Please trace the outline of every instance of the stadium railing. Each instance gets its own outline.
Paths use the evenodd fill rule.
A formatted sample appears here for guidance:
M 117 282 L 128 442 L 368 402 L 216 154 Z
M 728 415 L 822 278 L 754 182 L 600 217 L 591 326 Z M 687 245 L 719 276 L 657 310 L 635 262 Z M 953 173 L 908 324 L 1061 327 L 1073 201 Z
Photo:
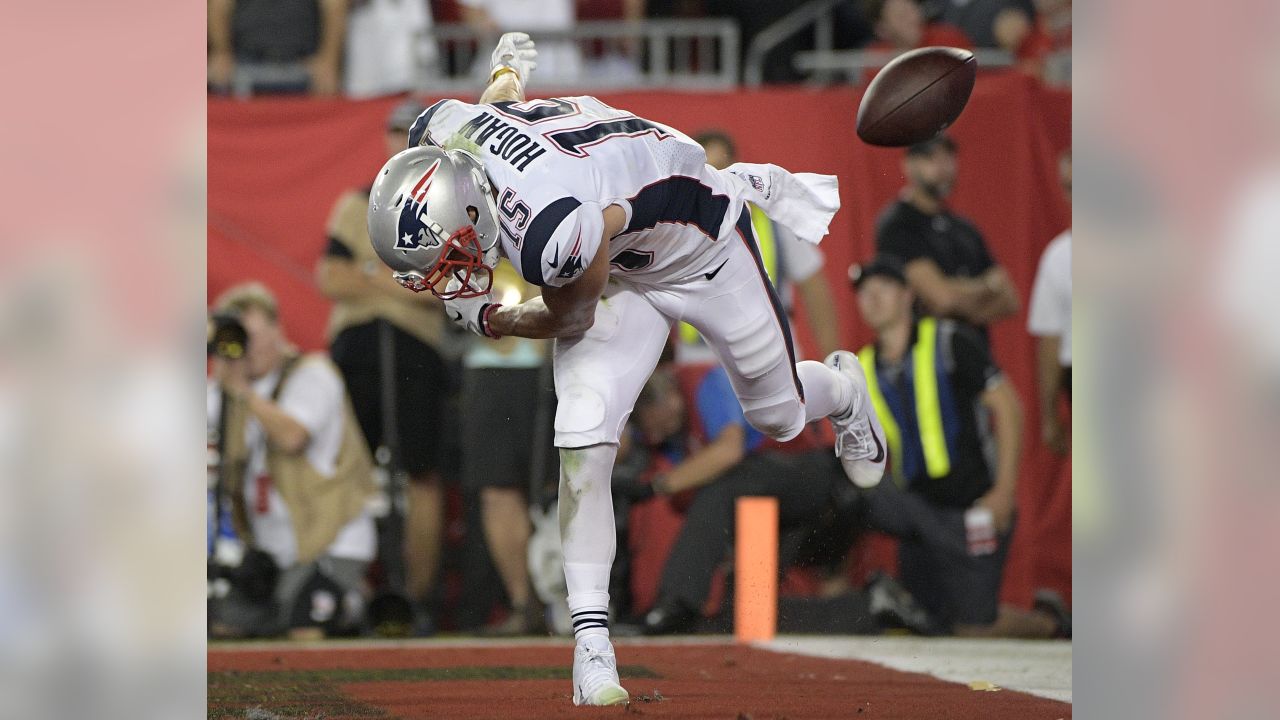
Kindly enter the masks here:
M 575 73 L 545 76 L 538 81 L 545 87 L 622 90 L 633 89 L 729 89 L 737 86 L 740 68 L 740 31 L 735 21 L 725 18 L 669 20 L 652 19 L 641 22 L 617 21 L 582 21 L 569 30 L 530 32 L 540 48 L 575 47 L 581 60 Z M 439 51 L 435 62 L 423 68 L 418 91 L 429 94 L 474 91 L 488 68 L 487 58 L 496 37 L 482 34 L 466 24 L 441 24 L 430 31 Z M 601 57 L 610 59 L 608 64 L 599 62 Z
M 749 45 L 744 63 L 743 83 L 749 87 L 759 87 L 764 84 L 764 73 L 768 55 L 780 45 L 812 25 L 814 29 L 814 47 L 819 51 L 832 51 L 834 44 L 834 10 L 844 0 L 811 0 L 757 33 Z
M 823 84 L 843 81 L 859 83 L 865 79 L 865 72 L 884 66 L 899 53 L 891 51 L 840 50 L 834 49 L 835 10 L 844 0 L 811 0 L 773 23 L 755 36 L 748 47 L 744 63 L 743 84 L 749 87 L 758 87 L 764 84 L 765 70 L 771 53 L 787 41 L 812 27 L 815 50 L 798 52 L 790 58 L 794 68 L 809 73 L 809 82 Z M 980 68 L 1012 67 L 1014 60 L 1010 54 L 1001 50 L 980 49 L 975 51 Z
M 817 50 L 797 52 L 791 61 L 796 69 L 820 75 L 829 82 L 836 81 L 841 75 L 846 81 L 857 84 L 870 79 L 868 72 L 881 68 L 902 53 L 892 50 Z M 1010 67 L 1014 65 L 1014 57 L 1006 51 L 995 49 L 973 49 L 979 68 L 985 69 Z

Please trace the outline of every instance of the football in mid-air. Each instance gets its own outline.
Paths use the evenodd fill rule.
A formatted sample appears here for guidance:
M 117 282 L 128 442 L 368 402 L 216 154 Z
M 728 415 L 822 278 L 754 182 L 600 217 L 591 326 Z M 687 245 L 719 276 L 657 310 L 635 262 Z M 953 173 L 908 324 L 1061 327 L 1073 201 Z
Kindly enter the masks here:
M 932 138 L 953 123 L 964 109 L 974 85 L 977 65 L 973 54 L 966 50 L 949 47 L 926 47 L 907 52 L 897 57 L 879 71 L 867 88 L 857 113 L 856 132 L 863 141 L 871 145 L 895 147 L 909 146 Z

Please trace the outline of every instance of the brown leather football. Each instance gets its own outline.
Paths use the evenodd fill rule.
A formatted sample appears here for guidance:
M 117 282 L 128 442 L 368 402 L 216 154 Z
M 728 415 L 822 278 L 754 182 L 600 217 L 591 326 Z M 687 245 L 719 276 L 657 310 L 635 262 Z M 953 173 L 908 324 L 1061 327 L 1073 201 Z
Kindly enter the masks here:
M 966 50 L 949 47 L 927 47 L 910 51 L 900 55 L 879 71 L 867 88 L 858 110 L 856 128 L 858 136 L 870 145 L 897 147 L 912 145 L 932 138 L 952 124 L 964 109 L 974 85 L 977 65 L 973 54 Z

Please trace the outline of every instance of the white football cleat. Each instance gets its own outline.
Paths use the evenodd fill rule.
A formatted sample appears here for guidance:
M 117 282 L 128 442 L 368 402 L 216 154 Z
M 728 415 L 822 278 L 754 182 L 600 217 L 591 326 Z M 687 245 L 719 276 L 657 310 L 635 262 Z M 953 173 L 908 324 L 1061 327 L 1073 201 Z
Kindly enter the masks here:
M 598 706 L 629 704 L 629 693 L 620 685 L 615 656 L 611 642 L 607 638 L 597 636 L 584 638 L 575 647 L 573 670 L 574 695 L 573 702 L 575 706 Z
M 885 435 L 869 397 L 864 373 L 858 358 L 851 352 L 841 350 L 834 352 L 827 357 L 824 364 L 848 377 L 854 385 L 854 396 L 850 410 L 842 416 L 830 415 L 836 434 L 835 454 L 840 458 L 845 473 L 854 484 L 862 488 L 876 487 L 884 472 L 887 459 Z

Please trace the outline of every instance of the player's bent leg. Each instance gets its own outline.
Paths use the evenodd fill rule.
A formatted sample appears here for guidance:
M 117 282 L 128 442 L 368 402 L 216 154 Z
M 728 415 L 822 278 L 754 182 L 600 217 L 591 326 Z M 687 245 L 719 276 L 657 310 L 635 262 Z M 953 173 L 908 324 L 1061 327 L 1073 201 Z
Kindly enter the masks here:
M 801 361 L 796 364 L 796 371 L 804 388 L 806 423 L 846 412 L 850 408 L 853 401 L 854 388 L 849 378 L 818 361 Z
M 692 287 L 683 319 L 698 329 L 724 365 L 748 421 L 760 431 L 782 442 L 796 437 L 806 423 L 830 416 L 837 432 L 837 453 L 849 478 L 865 488 L 877 484 L 883 472 L 886 457 L 884 436 L 866 395 L 866 383 L 854 355 L 836 352 L 825 364 L 795 361 L 789 325 L 781 303 L 767 277 L 755 242 L 749 214 L 744 212 L 736 226 L 737 243 L 726 247 L 722 268 L 706 286 Z
M 752 401 L 749 408 L 744 402 L 743 412 L 746 419 L 754 428 L 772 439 L 785 442 L 799 435 L 807 422 L 805 405 L 796 394 L 778 399 L 773 403 L 766 399 L 762 405 Z
M 609 638 L 608 585 L 616 542 L 611 491 L 611 473 L 617 450 L 615 444 L 599 444 L 586 447 L 560 449 L 561 466 L 559 496 L 559 515 L 568 601 L 576 642 L 573 669 L 573 701 L 575 705 L 614 705 L 628 702 L 629 696 L 619 683 L 615 655 Z

